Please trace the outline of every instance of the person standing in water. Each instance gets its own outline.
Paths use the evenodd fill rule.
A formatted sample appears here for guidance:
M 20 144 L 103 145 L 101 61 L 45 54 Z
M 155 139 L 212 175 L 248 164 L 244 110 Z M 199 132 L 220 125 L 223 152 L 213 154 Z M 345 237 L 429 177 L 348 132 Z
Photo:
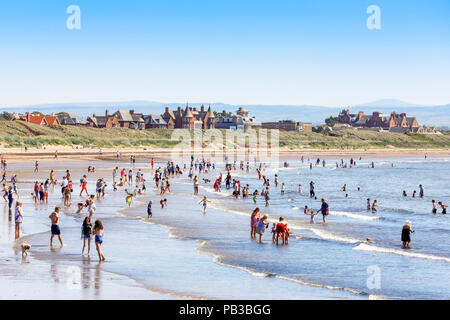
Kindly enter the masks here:
M 51 226 L 51 230 L 50 247 L 53 248 L 53 240 L 55 235 L 57 235 L 62 249 L 63 245 L 63 242 L 61 237 L 61 233 L 59 223 L 59 216 L 58 216 L 60 209 L 61 208 L 57 207 L 55 209 L 49 217 L 51 221 L 52 225 Z
M 377 205 L 377 200 L 374 200 L 374 201 L 372 205 L 372 213 L 375 214 L 377 213 L 377 209 L 378 203 Z
M 104 229 L 103 225 L 101 221 L 102 220 L 96 220 L 94 224 L 93 233 L 95 236 L 95 242 L 97 253 L 98 251 L 99 261 L 101 262 L 106 260 L 102 252 L 101 248 L 102 242 L 103 244 Z
M 260 210 L 259 208 L 255 208 L 251 215 L 251 240 L 256 239 L 256 231 L 260 217 Z
M 269 222 L 267 222 L 268 216 L 266 215 L 264 215 L 258 222 L 256 229 L 256 233 L 259 234 L 259 243 L 263 243 L 262 241 L 262 237 L 264 233 L 266 228 L 268 228 L 269 224 Z
M 420 198 L 424 198 L 424 189 L 421 183 L 419 186 L 420 192 L 419 190 Z
M 152 218 L 152 202 L 151 199 L 148 203 L 147 208 L 147 213 L 148 219 Z
M 16 240 L 20 238 L 20 227 L 23 221 L 22 207 L 22 203 L 18 201 L 16 202 L 15 213 L 15 238 Z
M 314 187 L 314 183 L 312 180 L 310 183 L 310 196 L 312 199 L 315 195 Z
M 83 244 L 82 251 L 82 255 L 84 255 L 85 248 L 86 246 L 86 241 L 88 244 L 88 249 L 87 254 L 89 258 L 90 255 L 91 241 L 92 227 L 91 218 L 90 216 L 86 216 L 84 220 L 82 226 L 82 234 Z
M 437 205 L 435 200 L 432 200 L 432 207 L 433 205 L 432 209 L 432 213 L 434 214 L 437 214 Z
M 442 210 L 441 214 L 442 212 L 442 214 L 446 214 L 446 210 L 448 206 L 443 204 L 440 200 L 438 203 L 440 206 Z
M 403 226 L 401 238 L 402 242 L 402 245 L 404 249 L 410 248 L 411 244 L 411 240 L 410 235 L 411 232 L 414 233 L 414 229 L 413 231 L 411 227 L 411 222 L 408 220 L 404 226 Z
M 329 206 L 326 201 L 326 199 L 321 199 L 322 203 L 321 208 L 320 210 L 323 216 L 323 224 L 326 224 L 326 218 L 329 214 Z

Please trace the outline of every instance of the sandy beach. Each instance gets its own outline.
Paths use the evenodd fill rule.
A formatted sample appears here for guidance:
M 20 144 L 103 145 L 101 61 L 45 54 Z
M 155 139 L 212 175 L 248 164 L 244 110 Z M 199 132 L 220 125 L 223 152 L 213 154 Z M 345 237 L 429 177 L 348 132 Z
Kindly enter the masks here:
M 62 160 L 67 161 L 106 160 L 116 159 L 117 152 L 121 154 L 121 159 L 128 160 L 129 156 L 133 155 L 140 158 L 170 159 L 173 149 L 145 147 L 135 148 L 90 148 L 59 146 L 46 146 L 42 148 L 29 148 L 26 152 L 24 148 L 0 148 L 0 157 L 11 162 L 31 161 L 35 160 L 44 161 L 53 161 Z M 278 152 L 280 157 L 289 159 L 303 156 L 313 158 L 319 157 L 324 158 L 367 157 L 376 158 L 424 157 L 426 155 L 430 157 L 446 157 L 450 156 L 450 149 L 405 149 L 391 147 L 393 148 L 375 149 L 301 149 L 278 148 Z M 58 159 L 55 159 L 55 151 L 58 155 Z M 198 155 L 202 152 L 198 152 L 193 155 Z M 240 154 L 245 154 L 243 150 Z

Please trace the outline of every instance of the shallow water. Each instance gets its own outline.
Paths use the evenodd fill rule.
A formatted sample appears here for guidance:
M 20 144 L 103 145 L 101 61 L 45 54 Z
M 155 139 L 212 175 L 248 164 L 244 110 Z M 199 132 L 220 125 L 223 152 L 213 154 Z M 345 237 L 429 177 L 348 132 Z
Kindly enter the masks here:
M 159 209 L 160 196 L 155 194 L 148 165 L 136 163 L 136 168 L 144 168 L 148 188 L 147 194 L 138 198 L 130 209 L 126 208 L 123 189 L 113 192 L 109 186 L 105 199 L 98 202 L 95 217 L 103 220 L 105 226 L 104 251 L 107 261 L 99 266 L 94 248 L 90 260 L 81 257 L 80 225 L 85 212 L 80 216 L 76 215 L 74 205 L 60 216 L 63 238 L 67 246 L 60 250 L 50 251 L 48 245 L 49 215 L 54 206 L 62 204 L 57 186 L 50 196 L 50 205 L 34 205 L 30 196 L 33 180 L 46 178 L 51 167 L 59 180 L 67 168 L 71 169 L 74 182 L 74 203 L 81 201 L 77 182 L 90 163 L 41 163 L 39 175 L 32 174 L 33 164 L 9 164 L 9 171 L 20 171 L 19 178 L 27 183 L 18 183 L 25 213 L 23 228 L 26 238 L 33 245 L 31 257 L 59 265 L 72 265 L 84 270 L 93 269 L 129 277 L 144 287 L 174 297 L 242 299 L 364 299 L 380 297 L 398 299 L 446 299 L 450 297 L 449 280 L 443 276 L 450 265 L 450 249 L 446 238 L 450 227 L 447 215 L 431 215 L 431 199 L 450 203 L 448 191 L 450 159 L 374 159 L 375 169 L 369 168 L 372 159 L 362 159 L 355 168 L 335 168 L 335 160 L 328 159 L 326 167 L 318 166 L 310 170 L 307 162 L 291 161 L 291 168 L 269 169 L 263 173 L 271 180 L 271 206 L 266 208 L 262 197 L 258 198 L 257 206 L 274 221 L 282 214 L 287 220 L 293 234 L 287 247 L 272 245 L 270 229 L 265 232 L 263 246 L 250 240 L 249 229 L 250 212 L 255 208 L 251 199 L 235 200 L 226 189 L 217 194 L 201 180 L 204 176 L 214 181 L 223 166 L 201 177 L 200 196 L 207 195 L 211 202 L 204 216 L 198 197 L 192 196 L 192 183 L 186 176 L 171 180 L 171 193 L 164 196 L 168 201 L 168 209 Z M 320 201 L 310 199 L 307 195 L 311 179 L 315 182 L 317 198 L 325 197 L 330 205 L 331 214 L 326 225 L 320 224 L 321 216 L 316 216 L 316 224 L 311 225 L 303 210 L 304 205 L 316 210 L 320 207 Z M 95 162 L 97 172 L 88 176 L 88 190 L 94 190 L 95 178 L 104 177 L 110 184 L 112 167 L 129 168 L 129 163 Z M 400 246 L 401 229 L 406 220 L 411 220 L 416 233 L 412 235 L 412 250 L 403 250 Z M 231 173 L 252 189 L 262 190 L 262 184 L 253 169 L 249 173 L 239 170 Z M 14 230 L 5 210 L 0 226 L 0 241 L 5 244 L 12 242 Z M 401 197 L 403 189 L 410 196 L 420 183 L 425 186 L 425 199 Z M 368 284 L 373 266 L 380 272 L 380 286 L 375 288 Z M 379 200 L 378 214 L 374 215 L 366 210 L 366 198 Z M 283 196 L 274 184 L 274 173 L 279 175 L 279 182 L 286 182 L 286 192 Z M 150 222 L 146 218 L 146 202 L 149 198 L 153 200 L 153 217 Z M 303 196 L 298 193 L 298 183 L 303 185 Z M 347 193 L 340 190 L 345 182 L 348 188 Z M 374 243 L 365 243 L 366 238 L 371 238 Z

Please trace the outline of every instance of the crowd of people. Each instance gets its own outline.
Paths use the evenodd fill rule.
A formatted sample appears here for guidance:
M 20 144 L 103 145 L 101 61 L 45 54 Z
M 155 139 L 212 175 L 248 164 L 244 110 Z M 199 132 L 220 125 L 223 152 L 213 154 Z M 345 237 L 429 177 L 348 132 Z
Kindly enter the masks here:
M 83 241 L 82 256 L 86 251 L 90 257 L 91 242 L 93 237 L 100 262 L 106 260 L 101 248 L 103 241 L 104 231 L 103 222 L 99 219 L 94 220 L 96 206 L 95 202 L 105 197 L 105 191 L 108 186 L 104 178 L 97 178 L 95 184 L 95 194 L 88 190 L 88 181 L 95 170 L 95 166 L 88 166 L 87 174 L 83 174 L 79 181 L 79 198 L 86 197 L 84 201 L 77 203 L 77 214 L 81 214 L 85 207 L 87 212 L 81 227 L 81 237 Z M 253 204 L 257 204 L 257 198 L 261 196 L 266 207 L 270 207 L 271 189 L 271 181 L 264 173 L 267 167 L 264 163 L 259 163 L 255 162 L 254 170 L 261 185 L 261 191 L 256 186 L 253 193 L 249 184 L 242 183 L 240 179 L 232 178 L 232 173 L 237 170 L 251 172 L 250 162 L 227 163 L 224 168 L 226 172 L 225 176 L 220 173 L 213 183 L 214 192 L 221 192 L 223 181 L 227 190 L 232 189 L 232 195 L 236 200 L 252 198 Z M 194 196 L 199 196 L 199 178 L 202 173 L 206 174 L 216 169 L 215 163 L 202 159 L 195 160 L 193 155 L 189 164 L 179 165 L 169 161 L 164 165 L 154 169 L 155 163 L 152 157 L 150 165 L 153 175 L 152 179 L 157 194 L 161 197 L 160 204 L 162 209 L 167 208 L 167 198 L 162 198 L 165 194 L 171 192 L 171 179 L 181 176 L 184 170 L 188 172 L 188 178 L 192 180 Z M 146 181 L 142 168 L 135 171 L 136 157 L 130 156 L 131 169 L 115 167 L 112 172 L 112 188 L 115 193 L 122 187 L 125 194 L 125 202 L 128 207 L 132 206 L 133 198 L 146 192 Z M 67 169 L 60 183 L 55 178 L 55 171 L 51 170 L 47 179 L 34 182 L 32 197 L 35 204 L 49 204 L 49 192 L 59 185 L 63 205 L 67 208 L 72 207 L 72 196 L 74 188 L 71 172 Z M 23 220 L 23 205 L 19 198 L 19 194 L 16 183 L 18 178 L 17 174 L 12 174 L 8 186 L 7 177 L 7 162 L 3 158 L 0 165 L 2 170 L 4 198 L 11 213 L 14 206 L 15 218 L 15 239 L 19 239 L 21 227 Z M 250 238 L 262 242 L 265 230 L 269 228 L 270 223 L 268 214 L 261 215 L 260 208 L 255 208 L 250 217 Z M 273 224 L 271 231 L 273 243 L 285 245 L 289 243 L 291 232 L 285 217 L 281 216 Z M 315 224 L 315 217 L 320 213 L 322 217 L 322 223 L 326 225 L 330 210 L 329 204 L 325 198 L 320 198 L 320 208 L 314 210 L 305 205 L 303 213 L 308 216 L 311 224 Z M 50 245 L 53 249 L 53 241 L 56 235 L 63 248 L 59 215 L 61 208 L 56 206 L 49 218 L 51 222 L 51 232 Z M 403 228 L 401 238 L 404 249 L 409 248 L 411 243 L 410 234 L 414 232 L 411 227 L 412 222 L 408 221 Z M 278 174 L 275 174 L 273 180 L 274 187 L 279 188 L 282 196 L 287 191 L 285 182 L 280 183 Z M 442 214 L 446 214 L 446 205 L 439 201 L 432 200 L 432 213 L 437 215 L 437 207 L 441 206 Z M 377 214 L 378 201 L 367 198 L 367 210 Z M 203 195 L 198 203 L 203 207 L 203 214 L 207 214 L 207 206 L 212 201 Z M 348 164 L 343 160 L 335 165 L 340 168 L 355 167 L 357 162 L 352 158 Z M 309 196 L 313 199 L 319 201 L 315 191 L 315 181 L 309 181 Z M 308 160 L 310 170 L 315 166 L 326 166 L 326 161 L 319 159 L 312 161 Z M 152 207 L 153 203 L 150 199 L 147 204 L 147 218 L 151 220 L 153 216 Z M 34 174 L 40 172 L 39 161 L 34 162 Z M 425 194 L 424 187 L 419 184 L 419 197 L 423 198 Z M 342 192 L 347 192 L 349 187 L 345 183 L 342 188 Z M 298 194 L 302 194 L 302 185 L 299 183 Z M 209 179 L 203 178 L 204 184 L 211 184 Z M 283 167 L 289 167 L 289 163 L 285 162 Z M 301 162 L 305 163 L 305 158 L 301 157 Z M 403 191 L 403 197 L 408 195 Z M 412 197 L 416 197 L 415 190 Z M 346 193 L 345 198 L 350 196 Z M 359 186 L 357 190 L 362 191 Z

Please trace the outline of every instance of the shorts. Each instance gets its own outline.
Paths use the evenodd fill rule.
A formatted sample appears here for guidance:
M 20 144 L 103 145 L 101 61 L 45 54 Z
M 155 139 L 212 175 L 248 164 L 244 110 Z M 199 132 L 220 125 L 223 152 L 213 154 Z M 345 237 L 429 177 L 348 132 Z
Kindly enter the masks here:
M 95 235 L 95 242 L 98 243 L 102 244 L 103 242 L 103 237 L 98 235 Z
M 59 225 L 52 225 L 51 227 L 51 231 L 52 235 L 60 235 L 61 233 Z
M 262 235 L 264 234 L 265 230 L 264 226 L 263 228 L 258 227 L 256 230 L 256 233 Z
M 91 238 L 91 234 L 84 234 L 83 237 L 85 239 L 90 239 Z

